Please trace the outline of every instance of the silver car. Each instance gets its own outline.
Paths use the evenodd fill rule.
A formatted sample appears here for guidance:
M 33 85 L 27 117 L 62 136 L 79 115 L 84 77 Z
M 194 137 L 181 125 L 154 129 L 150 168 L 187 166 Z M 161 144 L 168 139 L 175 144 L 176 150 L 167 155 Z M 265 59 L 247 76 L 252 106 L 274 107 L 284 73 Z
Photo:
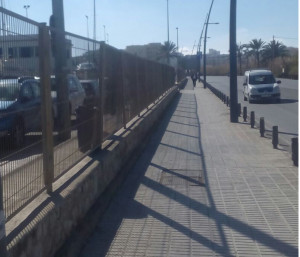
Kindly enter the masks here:
M 280 80 L 278 81 L 275 80 L 274 76 L 270 70 L 251 70 L 245 72 L 243 87 L 244 87 L 243 93 L 245 102 L 247 100 L 251 103 L 254 101 L 265 100 L 269 99 L 274 100 L 278 102 L 280 102 L 280 90 L 279 85 L 281 82 Z
M 82 105 L 86 96 L 85 91 L 80 82 L 76 76 L 72 74 L 68 74 L 67 77 L 68 88 L 69 94 L 69 103 L 70 113 L 75 115 L 75 111 L 78 107 Z M 55 76 L 51 76 L 51 94 L 53 99 L 56 99 L 57 95 L 57 88 L 55 80 Z M 54 110 L 54 116 L 57 117 L 57 110 Z

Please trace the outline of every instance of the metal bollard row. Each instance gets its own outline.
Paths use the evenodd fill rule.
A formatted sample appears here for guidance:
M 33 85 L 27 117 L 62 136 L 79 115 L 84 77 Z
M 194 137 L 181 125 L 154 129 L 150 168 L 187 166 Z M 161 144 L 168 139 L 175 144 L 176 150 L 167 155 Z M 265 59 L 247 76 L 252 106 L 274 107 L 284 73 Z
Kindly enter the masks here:
M 264 137 L 265 130 L 265 126 L 264 117 L 260 117 L 260 133 L 261 137 Z
M 291 139 L 292 143 L 291 145 L 292 151 L 292 160 L 294 165 L 297 166 L 298 166 L 298 137 L 294 138 Z
M 251 111 L 250 116 L 250 122 L 251 128 L 254 128 L 255 122 L 255 112 L 253 111 Z
M 245 123 L 247 120 L 247 107 L 245 107 L 247 106 L 243 107 L 243 117 Z
M 278 145 L 278 126 L 273 126 L 272 133 L 272 140 L 273 148 L 276 149 L 277 149 Z

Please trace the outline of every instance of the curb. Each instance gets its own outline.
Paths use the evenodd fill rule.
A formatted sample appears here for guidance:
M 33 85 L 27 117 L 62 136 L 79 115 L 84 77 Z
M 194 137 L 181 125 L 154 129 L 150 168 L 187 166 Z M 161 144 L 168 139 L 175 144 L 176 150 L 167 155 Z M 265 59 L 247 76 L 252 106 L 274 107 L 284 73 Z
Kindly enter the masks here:
M 286 151 L 290 154 L 291 161 L 293 159 L 292 146 L 292 141 L 289 142 L 285 139 L 279 133 L 278 137 L 279 141 L 278 145 L 279 145 Z M 206 83 L 206 87 L 211 90 L 211 92 L 215 94 L 222 102 L 226 104 L 226 100 L 227 98 L 230 104 L 230 97 L 225 94 L 208 83 Z M 265 135 L 264 137 L 272 140 L 272 127 L 273 127 L 269 122 L 265 120 Z M 260 117 L 255 117 L 255 120 L 254 129 L 260 129 Z M 246 124 L 250 119 L 249 110 L 247 110 L 247 121 L 242 123 Z M 242 113 L 238 116 L 242 118 Z M 241 107 L 241 110 L 243 110 L 243 107 Z M 203 83 L 203 80 L 200 81 Z M 229 103 L 229 107 L 230 109 L 230 105 Z

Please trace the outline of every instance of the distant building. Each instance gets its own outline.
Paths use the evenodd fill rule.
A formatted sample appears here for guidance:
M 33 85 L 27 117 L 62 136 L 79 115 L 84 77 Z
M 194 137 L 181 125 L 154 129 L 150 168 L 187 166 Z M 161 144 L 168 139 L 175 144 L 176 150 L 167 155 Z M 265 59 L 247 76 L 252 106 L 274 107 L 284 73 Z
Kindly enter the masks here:
M 38 34 L 31 34 L 26 35 L 8 35 L 0 36 L 0 76 L 12 76 L 33 75 L 37 75 L 39 70 L 39 47 Z M 71 68 L 71 53 L 72 45 L 70 40 L 66 40 L 67 45 L 67 65 Z M 54 60 L 52 56 L 51 60 L 53 68 Z
M 220 55 L 220 51 L 218 51 L 214 49 L 209 49 L 209 51 L 208 55 L 215 56 Z

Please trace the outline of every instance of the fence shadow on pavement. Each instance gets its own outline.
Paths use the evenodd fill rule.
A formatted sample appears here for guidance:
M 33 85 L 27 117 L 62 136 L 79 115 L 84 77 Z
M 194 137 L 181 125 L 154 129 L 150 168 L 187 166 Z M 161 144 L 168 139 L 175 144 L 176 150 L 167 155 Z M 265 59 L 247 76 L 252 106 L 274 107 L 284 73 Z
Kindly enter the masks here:
M 165 185 L 145 176 L 148 167 L 152 166 L 178 177 L 191 183 L 195 183 L 195 181 L 189 177 L 184 176 L 159 165 L 152 163 L 152 159 L 155 153 L 158 148 L 170 122 L 180 102 L 181 103 L 182 94 L 180 94 L 167 110 L 156 131 L 149 139 L 147 148 L 121 187 L 106 212 L 111 214 L 104 214 L 101 225 L 101 230 L 105 232 L 105 241 L 100 236 L 97 246 L 97 252 L 98 256 L 105 256 L 107 253 L 124 219 L 142 219 L 151 216 L 165 224 L 208 248 L 212 251 L 224 256 L 236 256 L 230 251 L 224 228 L 225 226 L 272 249 L 287 256 L 296 256 L 298 252 L 296 248 L 262 231 L 224 213 L 218 210 L 211 191 L 205 160 L 205 154 L 203 151 L 200 122 L 198 118 L 196 119 L 197 125 L 192 125 L 198 128 L 198 140 L 200 152 L 197 156 L 202 160 L 202 167 L 198 167 L 203 173 L 204 183 L 197 182 L 199 186 L 204 187 L 208 198 L 208 204 L 201 203 Z M 142 185 L 196 212 L 213 220 L 216 224 L 218 233 L 221 240 L 221 245 L 172 219 L 150 208 L 134 199 L 138 189 Z M 197 104 L 195 96 L 193 96 L 196 103 L 195 113 L 197 116 Z M 191 152 L 182 148 L 181 151 Z M 127 193 L 121 193 L 124 189 Z M 190 103 L 186 102 L 187 106 Z M 173 147 L 169 144 L 168 147 Z M 105 222 L 106 218 L 108 222 Z

